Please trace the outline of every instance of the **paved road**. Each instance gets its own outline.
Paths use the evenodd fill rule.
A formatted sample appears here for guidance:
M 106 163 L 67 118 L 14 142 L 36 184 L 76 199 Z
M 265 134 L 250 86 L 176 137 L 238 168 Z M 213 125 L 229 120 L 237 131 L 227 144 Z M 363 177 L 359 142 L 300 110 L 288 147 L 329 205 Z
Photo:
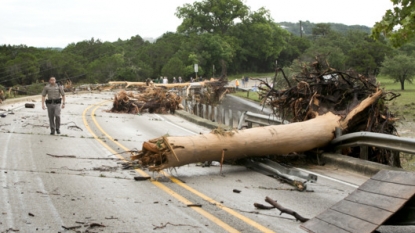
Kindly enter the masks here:
M 342 199 L 369 178 L 333 168 L 310 167 L 308 168 L 330 177 L 320 177 L 317 183 L 307 186 L 315 192 L 300 192 L 285 190 L 292 187 L 240 166 L 225 165 L 221 175 L 217 166 L 202 168 L 193 164 L 159 174 L 151 173 L 145 170 L 122 170 L 120 165 L 128 156 L 127 150 L 140 149 L 144 141 L 167 134 L 172 135 L 189 135 L 197 133 L 205 133 L 209 130 L 185 121 L 179 117 L 168 115 L 145 114 L 141 115 L 115 114 L 106 112 L 111 106 L 112 93 L 89 94 L 67 96 L 67 107 L 62 114 L 62 135 L 49 136 L 46 112 L 40 108 L 40 103 L 36 102 L 36 108 L 30 109 L 22 108 L 15 110 L 15 114 L 0 119 L 0 232 L 66 232 L 64 227 L 83 232 L 87 230 L 99 232 L 301 232 L 300 225 L 291 216 L 285 215 L 280 216 L 276 210 L 256 210 L 252 203 L 263 203 L 266 196 L 273 198 L 285 207 L 296 211 L 305 217 L 311 218 Z M 142 181 L 134 181 L 134 176 L 151 176 L 152 180 Z M 202 207 L 189 207 L 188 204 L 200 204 Z M 233 193 L 233 189 L 241 190 L 241 193 Z M 13 106 L 4 106 L 0 108 L 7 109 Z M 20 103 L 12 107 L 18 107 L 24 104 Z

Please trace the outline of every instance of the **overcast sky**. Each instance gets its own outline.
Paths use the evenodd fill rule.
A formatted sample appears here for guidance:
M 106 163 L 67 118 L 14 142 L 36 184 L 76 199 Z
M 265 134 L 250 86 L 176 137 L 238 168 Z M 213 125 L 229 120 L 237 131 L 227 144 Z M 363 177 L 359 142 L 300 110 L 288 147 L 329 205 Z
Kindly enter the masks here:
M 0 0 L 0 45 L 7 44 L 15 45 L 24 44 L 28 46 L 43 47 L 65 47 L 70 43 L 88 40 L 92 38 L 113 42 L 119 38 L 125 40 L 137 35 L 156 38 L 168 31 L 174 32 L 181 21 L 174 14 L 178 6 L 195 1 L 191 0 L 63 0 Z M 294 22 L 309 20 L 314 23 L 325 22 L 342 23 L 348 25 L 365 25 L 371 27 L 381 19 L 386 10 L 392 8 L 391 0 L 248 0 L 244 3 L 254 11 L 262 7 L 269 9 L 275 22 L 287 21 Z

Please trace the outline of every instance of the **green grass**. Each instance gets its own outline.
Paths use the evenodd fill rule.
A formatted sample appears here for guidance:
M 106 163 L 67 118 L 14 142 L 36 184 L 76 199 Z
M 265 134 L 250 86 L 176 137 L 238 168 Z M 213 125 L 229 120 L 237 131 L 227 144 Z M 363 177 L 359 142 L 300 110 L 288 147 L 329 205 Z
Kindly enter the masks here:
M 260 100 L 259 101 L 259 96 L 258 92 L 256 92 L 250 91 L 249 94 L 249 98 L 248 96 L 248 92 L 242 91 L 237 91 L 234 93 L 232 93 L 233 95 L 247 99 L 248 99 L 259 102 Z
M 228 76 L 228 80 L 230 80 L 241 79 L 243 75 L 244 77 L 247 76 L 251 78 L 257 78 L 270 77 L 274 77 L 275 73 L 239 73 L 241 74 L 237 74 Z
M 405 81 L 405 87 L 404 85 L 405 90 L 401 91 L 400 83 L 388 78 L 383 76 L 378 76 L 377 79 L 383 89 L 384 87 L 386 91 L 390 91 L 402 95 L 397 98 L 391 101 L 388 105 L 391 111 L 403 120 L 410 121 L 415 121 L 415 85 Z

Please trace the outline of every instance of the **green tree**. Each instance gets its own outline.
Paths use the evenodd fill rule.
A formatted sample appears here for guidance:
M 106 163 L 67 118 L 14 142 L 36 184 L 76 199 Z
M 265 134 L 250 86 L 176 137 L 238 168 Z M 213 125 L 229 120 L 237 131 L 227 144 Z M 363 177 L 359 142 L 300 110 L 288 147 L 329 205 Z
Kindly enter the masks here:
M 294 60 L 295 59 L 299 57 L 307 49 L 311 46 L 311 41 L 305 38 L 291 34 L 290 36 L 286 38 L 286 45 L 279 55 L 278 60 L 278 65 L 282 67 L 287 67 L 291 65 Z
M 345 68 L 344 66 L 346 57 L 345 55 L 339 47 L 334 47 L 329 45 L 327 46 L 317 46 L 313 45 L 305 51 L 305 53 L 300 57 L 302 62 L 311 62 L 315 61 L 315 58 L 318 57 L 322 59 L 322 60 L 326 60 L 331 68 L 333 68 L 337 70 L 344 70 Z
M 386 36 L 394 47 L 399 47 L 411 40 L 415 38 L 415 1 L 409 0 L 391 0 L 394 6 L 392 10 L 388 9 L 380 22 L 376 22 L 372 30 L 372 35 L 374 38 L 378 38 L 382 35 Z
M 393 57 L 387 57 L 383 63 L 383 67 L 381 69 L 381 74 L 385 75 L 392 79 L 396 82 L 400 82 L 401 86 L 401 90 L 404 90 L 404 87 L 405 81 L 412 83 L 413 79 L 415 75 L 415 58 L 411 56 L 408 56 L 404 54 L 399 54 Z
M 88 77 L 90 82 L 101 82 L 99 83 L 107 82 L 113 80 L 117 77 L 117 72 L 119 68 L 123 66 L 124 62 L 124 60 L 122 54 L 113 54 L 115 55 L 102 57 L 91 62 L 88 67 Z
M 235 26 L 235 19 L 243 20 L 248 14 L 249 8 L 240 0 L 204 0 L 199 2 L 194 2 L 193 5 L 189 4 L 185 4 L 181 7 L 177 7 L 176 16 L 180 19 L 184 19 L 178 28 L 178 32 L 187 34 L 194 33 L 209 33 L 226 35 L 230 27 Z
M 317 23 L 312 29 L 312 35 L 315 36 L 325 36 L 329 34 L 332 31 L 331 28 L 330 24 L 326 23 Z
M 53 76 L 57 78 L 57 81 L 62 81 L 66 79 L 70 79 L 75 82 L 77 78 L 73 77 L 81 77 L 87 73 L 85 65 L 86 61 L 83 57 L 70 53 L 57 53 L 52 55 L 51 55 L 41 68 L 44 69 L 43 74 L 48 74 L 44 80 L 48 80 L 49 77 Z
M 274 23 L 269 11 L 264 8 L 260 8 L 258 11 L 249 13 L 249 14 L 241 23 L 237 25 L 230 31 L 230 35 L 237 39 L 238 43 L 235 47 L 237 51 L 234 61 L 239 65 L 238 70 L 233 71 L 240 72 L 252 71 L 259 72 L 268 72 L 275 67 L 275 61 L 286 45 L 286 40 L 289 36 L 288 32 L 280 27 L 278 24 Z
M 6 64 L 7 76 L 11 79 L 13 84 L 28 85 L 32 83 L 32 82 L 36 82 L 39 76 L 39 67 L 38 62 L 36 58 L 33 54 L 29 53 L 19 53 L 13 60 L 9 60 Z
M 185 67 L 183 63 L 179 58 L 175 57 L 173 57 L 168 61 L 166 65 L 164 65 L 162 69 L 162 73 L 164 76 L 173 77 L 184 76 L 184 71 Z
M 181 33 L 189 35 L 194 33 L 199 34 L 209 33 L 219 35 L 229 44 L 231 44 L 232 39 L 227 37 L 230 29 L 234 26 L 236 21 L 243 21 L 245 17 L 247 17 L 250 9 L 240 0 L 204 0 L 200 2 L 194 2 L 193 5 L 187 4 L 177 8 L 176 15 L 178 18 L 183 20 L 177 30 Z M 226 75 L 226 58 L 224 57 L 220 59 L 220 65 L 222 69 L 222 75 Z

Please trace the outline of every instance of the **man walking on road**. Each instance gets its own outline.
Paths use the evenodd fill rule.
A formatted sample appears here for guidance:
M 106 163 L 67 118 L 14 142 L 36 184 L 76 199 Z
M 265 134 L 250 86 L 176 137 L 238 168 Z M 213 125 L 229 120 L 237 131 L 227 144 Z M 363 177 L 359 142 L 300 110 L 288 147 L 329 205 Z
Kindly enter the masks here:
M 55 129 L 57 134 L 60 134 L 60 123 L 61 103 L 62 105 L 62 110 L 65 106 L 65 94 L 63 88 L 56 84 L 56 80 L 54 76 L 49 79 L 49 84 L 47 84 L 44 88 L 42 92 L 42 109 L 45 110 L 47 108 L 50 125 L 51 133 L 49 134 L 54 135 L 55 133 Z M 45 99 L 46 95 L 48 95 L 48 99 L 46 101 Z M 46 102 L 46 108 L 45 106 L 45 101 Z

